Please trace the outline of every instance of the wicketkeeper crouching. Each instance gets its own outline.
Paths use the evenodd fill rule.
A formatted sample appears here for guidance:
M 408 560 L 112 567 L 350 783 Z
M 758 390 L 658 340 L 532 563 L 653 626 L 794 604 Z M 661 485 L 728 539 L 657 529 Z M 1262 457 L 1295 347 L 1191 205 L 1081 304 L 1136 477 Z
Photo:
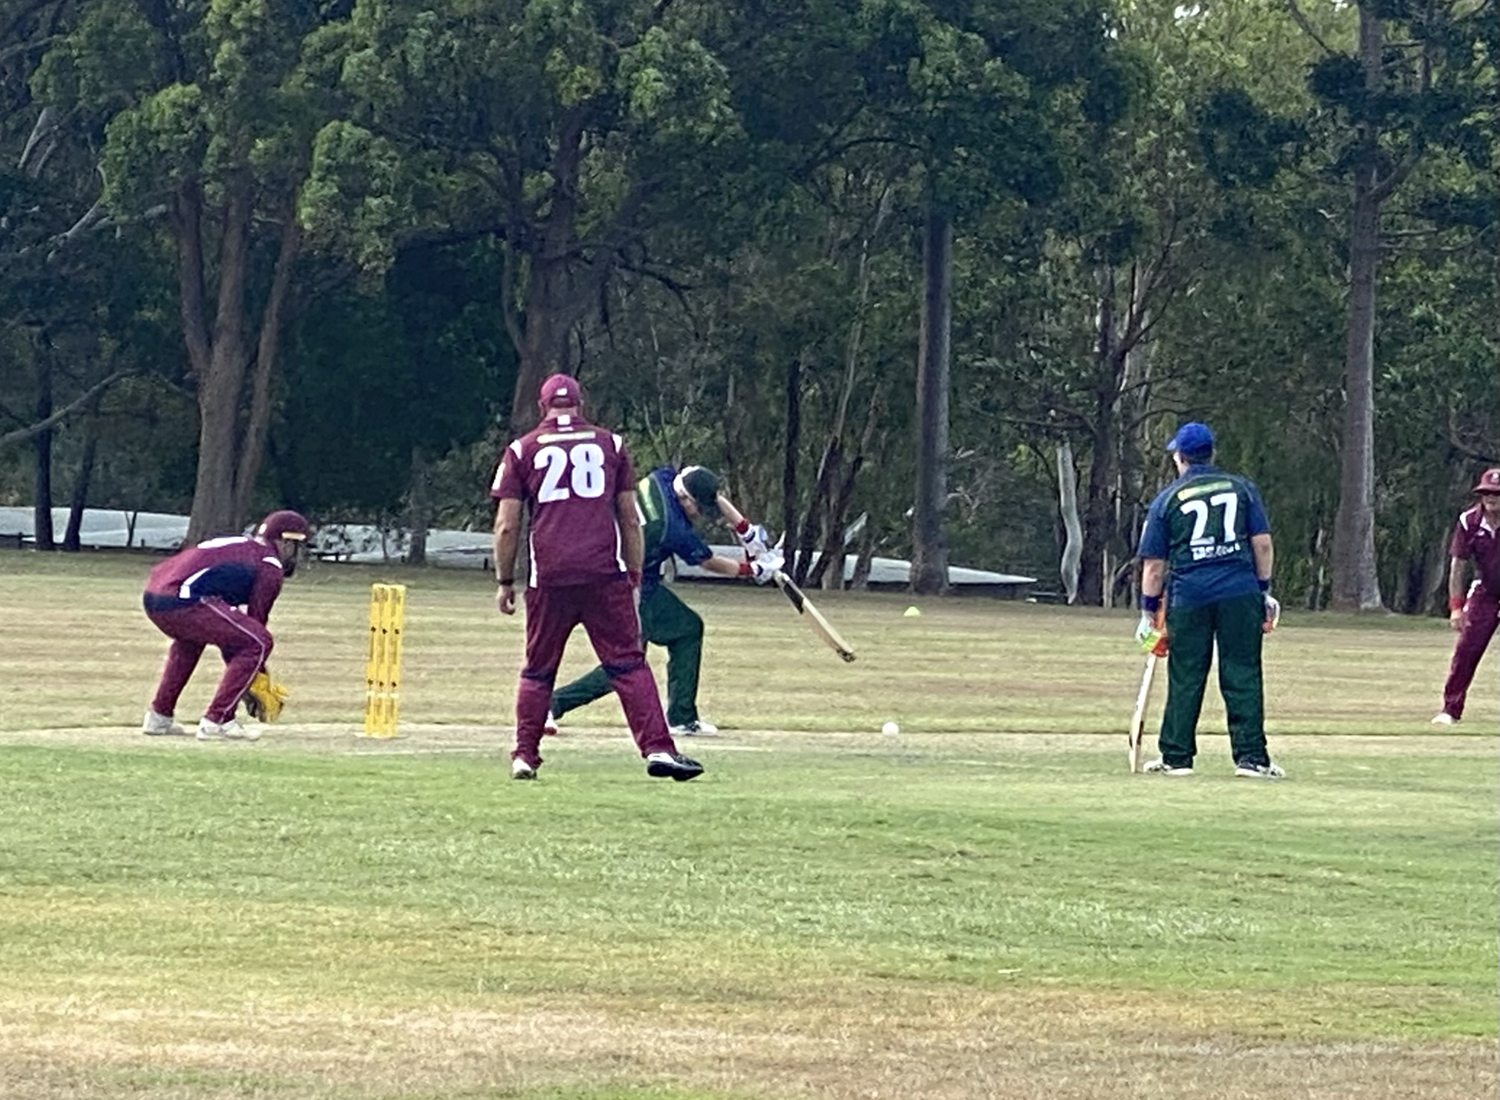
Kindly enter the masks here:
M 222 739 L 255 741 L 260 732 L 237 721 L 236 710 L 243 699 L 250 714 L 264 722 L 278 719 L 288 693 L 271 680 L 266 665 L 274 643 L 266 623 L 286 577 L 291 577 L 309 533 L 308 521 L 297 512 L 284 510 L 268 514 L 252 535 L 214 538 L 182 551 L 152 568 L 142 601 L 148 619 L 172 641 L 160 682 L 141 729 L 147 736 L 186 736 L 187 731 L 174 720 L 176 705 L 206 646 L 219 647 L 226 665 L 218 689 L 195 731 L 199 741 Z

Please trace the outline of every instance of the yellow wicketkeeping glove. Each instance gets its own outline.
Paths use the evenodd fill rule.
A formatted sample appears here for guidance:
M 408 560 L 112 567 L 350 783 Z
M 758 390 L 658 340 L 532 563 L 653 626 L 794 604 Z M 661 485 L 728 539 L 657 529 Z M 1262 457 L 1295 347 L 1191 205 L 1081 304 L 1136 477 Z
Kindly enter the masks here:
M 269 673 L 263 670 L 256 674 L 249 687 L 244 698 L 246 709 L 251 716 L 265 723 L 273 723 L 279 719 L 289 693 L 284 686 L 271 680 Z

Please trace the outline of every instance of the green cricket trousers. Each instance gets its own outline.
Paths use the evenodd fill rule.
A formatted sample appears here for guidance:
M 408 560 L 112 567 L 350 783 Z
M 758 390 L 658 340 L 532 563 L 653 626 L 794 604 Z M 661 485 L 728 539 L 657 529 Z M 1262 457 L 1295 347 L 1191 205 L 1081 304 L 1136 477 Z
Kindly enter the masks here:
M 642 593 L 639 609 L 643 637 L 646 642 L 665 647 L 669 651 L 666 675 L 668 703 L 666 717 L 670 726 L 683 726 L 698 721 L 697 699 L 704 629 L 703 619 L 664 585 L 659 584 Z M 553 692 L 551 704 L 552 714 L 558 718 L 611 692 L 609 679 L 602 666 Z
M 1166 618 L 1169 638 L 1168 694 L 1159 737 L 1159 747 L 1163 761 L 1173 766 L 1191 766 L 1196 752 L 1196 731 L 1211 661 L 1217 646 L 1219 684 L 1226 708 L 1233 761 L 1269 764 L 1264 727 L 1264 704 L 1262 662 L 1264 599 L 1259 592 L 1183 609 L 1169 605 Z

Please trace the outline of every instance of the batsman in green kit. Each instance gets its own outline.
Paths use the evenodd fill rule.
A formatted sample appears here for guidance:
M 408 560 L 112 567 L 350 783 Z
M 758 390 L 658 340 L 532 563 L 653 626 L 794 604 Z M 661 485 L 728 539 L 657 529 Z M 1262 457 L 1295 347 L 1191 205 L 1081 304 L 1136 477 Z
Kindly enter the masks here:
M 750 523 L 721 491 L 718 476 L 703 466 L 689 466 L 680 471 L 667 466 L 653 471 L 638 483 L 636 498 L 643 531 L 645 549 L 639 608 L 643 639 L 668 649 L 666 714 L 672 736 L 691 736 L 716 733 L 718 728 L 700 718 L 697 702 L 704 628 L 703 619 L 661 582 L 661 567 L 672 556 L 723 577 L 747 577 L 759 584 L 768 583 L 783 564 L 781 552 L 768 546 L 765 528 Z M 611 692 L 610 682 L 602 667 L 554 691 L 546 731 L 556 733 L 558 718 Z M 694 518 L 722 519 L 737 534 L 745 556 L 738 560 L 714 554 L 692 526 Z
M 1235 776 L 1279 780 L 1285 773 L 1269 759 L 1264 728 L 1262 641 L 1279 621 L 1280 606 L 1270 592 L 1274 548 L 1264 506 L 1254 482 L 1212 466 L 1214 436 L 1206 424 L 1183 424 L 1168 445 L 1179 475 L 1151 504 L 1141 535 L 1138 555 L 1143 559 L 1141 612 L 1136 641 L 1148 647 L 1154 639 L 1153 620 L 1165 593 L 1168 646 L 1168 695 L 1159 738 L 1161 758 L 1147 765 L 1144 771 L 1165 776 L 1191 776 L 1196 754 L 1196 729 L 1211 662 L 1217 648 L 1220 690 L 1225 701 Z

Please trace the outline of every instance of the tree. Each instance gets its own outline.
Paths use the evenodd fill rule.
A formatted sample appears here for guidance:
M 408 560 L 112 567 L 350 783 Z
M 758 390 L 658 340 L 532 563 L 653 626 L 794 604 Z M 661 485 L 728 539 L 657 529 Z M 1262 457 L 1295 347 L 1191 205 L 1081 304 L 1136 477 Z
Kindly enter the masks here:
M 533 424 L 535 390 L 546 373 L 571 366 L 579 327 L 596 316 L 612 272 L 649 266 L 643 243 L 647 227 L 673 215 L 673 204 L 660 201 L 686 167 L 733 126 L 723 69 L 699 34 L 715 5 L 624 0 L 592 4 L 511 1 L 481 6 L 446 0 L 421 10 L 389 0 L 356 0 L 348 20 L 324 37 L 325 62 L 345 95 L 345 114 L 320 132 L 305 209 L 318 232 L 376 271 L 388 262 L 398 244 L 415 236 L 493 236 L 506 244 L 508 282 L 496 305 L 520 358 L 510 414 L 514 430 Z
M 1375 340 L 1377 270 L 1381 251 L 1382 209 L 1435 147 L 1451 146 L 1482 160 L 1494 124 L 1496 59 L 1494 28 L 1498 14 L 1493 0 L 1435 0 L 1424 4 L 1363 0 L 1358 5 L 1358 40 L 1353 55 L 1325 46 L 1327 55 L 1311 69 L 1310 86 L 1326 112 L 1341 128 L 1336 167 L 1348 176 L 1351 198 L 1348 262 L 1349 287 L 1344 374 L 1346 402 L 1341 451 L 1340 497 L 1332 551 L 1332 606 L 1350 611 L 1382 609 L 1376 550 Z
M 272 430 L 273 467 L 284 499 L 307 512 L 346 519 L 380 520 L 389 517 L 403 494 L 417 498 L 407 525 L 419 549 L 431 520 L 430 504 L 422 501 L 432 463 L 482 435 L 497 411 L 507 411 L 515 354 L 492 318 L 492 304 L 501 284 L 502 257 L 492 241 L 404 249 L 376 290 L 347 286 L 324 296 L 290 326 L 284 383 L 295 399 L 285 401 Z
M 319 99 L 301 64 L 304 41 L 330 14 L 294 0 L 196 0 L 176 7 L 128 0 L 104 0 L 87 8 L 77 25 L 48 49 L 35 81 L 42 101 L 66 111 L 75 124 L 102 137 L 99 169 L 106 182 L 103 205 L 118 216 L 165 212 L 166 243 L 176 258 L 180 323 L 199 411 L 198 463 L 188 538 L 242 529 L 257 484 L 268 427 L 283 313 L 302 239 L 294 211 L 317 123 Z

